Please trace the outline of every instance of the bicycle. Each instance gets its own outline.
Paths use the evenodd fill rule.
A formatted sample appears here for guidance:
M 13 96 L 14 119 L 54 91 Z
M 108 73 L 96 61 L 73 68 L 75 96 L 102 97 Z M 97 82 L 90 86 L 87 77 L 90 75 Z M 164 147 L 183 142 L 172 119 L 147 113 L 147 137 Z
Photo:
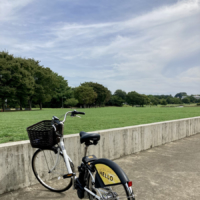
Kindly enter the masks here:
M 68 190 L 73 184 L 73 189 L 77 189 L 77 194 L 80 199 L 86 198 L 90 200 L 98 199 L 99 200 L 111 200 L 124 199 L 135 200 L 134 194 L 132 188 L 132 183 L 122 169 L 114 162 L 108 159 L 103 158 L 99 159 L 94 155 L 87 156 L 87 150 L 90 145 L 96 145 L 100 139 L 100 135 L 96 133 L 92 133 L 80 132 L 80 144 L 85 143 L 85 152 L 81 164 L 78 168 L 79 175 L 77 178 L 74 169 L 73 162 L 67 154 L 64 144 L 63 132 L 64 128 L 64 123 L 68 114 L 71 114 L 72 117 L 81 117 L 77 114 L 86 114 L 75 110 L 66 112 L 64 116 L 64 120 L 60 121 L 57 117 L 53 116 L 52 120 L 45 120 L 27 128 L 27 130 L 32 147 L 37 149 L 32 158 L 32 169 L 37 180 L 46 188 L 54 192 L 62 192 Z

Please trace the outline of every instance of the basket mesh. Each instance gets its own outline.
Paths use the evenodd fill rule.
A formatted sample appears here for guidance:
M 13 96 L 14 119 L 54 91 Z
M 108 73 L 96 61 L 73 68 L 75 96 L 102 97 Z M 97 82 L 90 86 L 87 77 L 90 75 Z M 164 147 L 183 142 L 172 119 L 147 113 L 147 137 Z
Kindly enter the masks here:
M 45 120 L 40 122 L 39 122 L 27 128 L 27 130 L 31 145 L 34 148 L 46 149 L 50 148 L 56 144 L 56 135 L 53 128 L 51 124 L 51 120 Z

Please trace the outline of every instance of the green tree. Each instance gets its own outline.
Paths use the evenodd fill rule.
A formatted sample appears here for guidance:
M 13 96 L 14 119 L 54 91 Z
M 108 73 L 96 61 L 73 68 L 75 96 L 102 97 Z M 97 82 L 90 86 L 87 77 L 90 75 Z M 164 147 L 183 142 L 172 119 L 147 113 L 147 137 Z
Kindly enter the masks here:
M 145 105 L 149 104 L 150 100 L 149 99 L 146 95 L 142 94 L 139 94 L 137 100 L 139 101 L 136 103 L 143 107 Z
M 19 106 L 19 104 L 17 100 L 13 98 L 8 98 L 7 101 L 7 107 L 10 108 L 18 108 Z
M 29 102 L 29 107 L 31 111 L 32 105 L 32 101 L 39 104 L 42 110 L 42 103 L 49 102 L 53 98 L 60 103 L 63 96 L 70 98 L 73 92 L 68 85 L 67 81 L 62 77 L 52 71 L 48 68 L 44 68 L 43 66 L 40 66 L 39 61 L 32 59 L 16 58 L 12 55 L 10 55 L 6 52 L 0 52 L 0 97 L 3 110 L 5 109 L 5 99 L 8 99 L 11 105 L 16 105 L 16 99 L 22 111 L 22 106 L 27 105 L 27 102 Z
M 52 71 L 50 68 L 45 68 L 41 66 L 38 66 L 37 71 L 36 69 L 34 77 L 35 79 L 35 90 L 33 96 L 30 98 L 32 98 L 34 102 L 38 103 L 40 107 L 40 109 L 42 109 L 42 105 L 43 103 L 51 101 L 51 100 L 55 93 L 55 87 L 56 89 L 59 85 L 57 77 Z
M 186 97 L 182 99 L 182 102 L 185 103 L 190 103 L 190 98 L 188 97 Z
M 183 96 L 187 96 L 187 93 L 185 92 L 182 92 L 178 93 L 174 96 L 180 98 L 181 100 Z
M 151 105 L 156 105 L 156 107 L 159 103 L 159 99 L 152 95 L 148 95 L 149 100 Z
M 15 86 L 16 88 L 15 98 L 18 100 L 20 106 L 20 110 L 22 110 L 22 106 L 27 104 L 29 97 L 30 96 L 34 93 L 34 78 L 31 73 L 32 71 L 32 67 L 30 63 L 25 59 L 19 58 L 15 58 L 16 63 L 14 63 L 14 66 L 17 66 L 18 64 L 18 72 L 16 69 L 15 72 L 19 74 L 20 80 L 19 79 L 18 84 Z
M 108 101 L 109 99 L 110 94 L 108 89 L 102 85 L 98 83 L 90 82 L 86 82 L 80 85 L 83 86 L 87 86 L 92 87 L 95 92 L 96 92 L 97 96 L 96 101 L 95 99 L 95 104 L 100 106 Z
M 74 96 L 77 100 L 78 98 L 79 103 L 85 106 L 86 105 L 92 105 L 95 101 L 96 97 L 97 99 L 97 95 L 96 93 L 93 89 L 92 87 L 86 86 L 81 86 L 83 85 L 80 86 L 76 88 L 75 88 L 74 92 Z
M 161 99 L 160 102 L 161 105 L 167 105 L 167 101 L 165 99 Z
M 106 98 L 104 102 L 105 104 L 110 100 L 112 95 L 111 91 L 106 88 Z
M 0 55 L 0 73 L 2 77 L 1 80 L 1 86 L 0 91 L 3 104 L 2 106 L 4 110 L 4 105 L 5 99 L 11 100 L 13 98 L 17 100 L 20 106 L 20 110 L 22 110 L 22 105 L 26 103 L 27 100 L 29 95 L 33 93 L 34 80 L 30 72 L 31 70 L 31 66 L 26 59 L 18 58 L 14 58 L 14 56 L 10 55 L 6 52 L 1 52 Z
M 140 96 L 141 95 L 134 91 L 130 92 L 129 92 L 126 97 L 126 102 L 133 107 L 134 105 L 138 105 Z
M 72 89 L 68 86 L 68 81 L 63 78 L 65 77 L 60 76 L 56 73 L 53 73 L 56 78 L 57 85 L 56 86 L 54 89 L 53 95 L 51 101 L 47 102 L 45 102 L 43 106 L 45 107 L 58 108 L 62 107 L 62 100 L 64 99 L 68 99 L 73 97 L 73 93 Z
M 126 92 L 120 89 L 119 89 L 115 91 L 114 95 L 119 97 L 124 100 L 125 103 L 126 97 Z
M 174 104 L 181 104 L 182 102 L 180 98 L 179 97 L 175 98 L 177 97 L 174 97 Z
M 42 68 L 39 64 L 41 62 L 34 59 L 29 59 L 31 58 L 27 59 L 27 61 L 31 67 L 29 68 L 29 72 L 30 72 L 32 77 L 34 81 L 33 92 L 29 93 L 28 99 L 29 109 L 32 110 L 32 103 L 34 96 L 35 98 L 36 100 L 36 94 L 37 92 L 36 87 L 37 89 L 37 84 L 36 82 L 38 79 L 37 75 L 39 70 L 43 69 Z
M 9 55 L 9 53 L 7 52 L 0 52 L 0 76 L 1 74 L 0 81 L 0 94 L 1 104 L 4 112 L 5 110 L 5 100 L 9 98 L 11 99 L 15 94 L 16 92 L 16 88 L 15 88 L 17 81 L 21 80 L 20 79 L 18 75 L 19 74 L 16 74 L 12 67 L 16 67 L 14 66 L 13 65 L 14 59 L 13 55 Z
M 197 102 L 197 98 L 196 100 L 193 95 L 189 95 L 191 96 L 188 96 L 190 100 L 190 103 L 194 103 Z
M 160 100 L 163 99 L 167 100 L 168 98 L 172 98 L 172 95 L 152 95 L 155 97 Z
M 74 98 L 69 98 L 71 99 L 67 99 L 64 104 L 71 107 L 71 108 L 77 105 L 78 104 L 78 100 Z
M 174 98 L 169 96 L 166 100 L 168 104 L 174 104 Z
M 122 107 L 120 106 L 122 106 L 124 101 L 121 97 L 114 95 L 112 95 L 109 101 L 109 105 L 116 106 Z

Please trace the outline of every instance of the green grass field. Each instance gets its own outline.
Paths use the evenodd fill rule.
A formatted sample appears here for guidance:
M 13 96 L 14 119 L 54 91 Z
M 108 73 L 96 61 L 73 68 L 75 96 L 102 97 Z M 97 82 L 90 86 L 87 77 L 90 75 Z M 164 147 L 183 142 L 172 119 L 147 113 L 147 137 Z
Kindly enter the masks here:
M 65 123 L 65 129 L 64 134 L 70 134 L 77 133 L 81 131 L 91 131 L 122 127 L 155 122 L 185 118 L 190 117 L 200 116 L 200 107 L 186 107 L 180 108 L 151 107 L 137 108 L 135 107 L 103 107 L 105 108 L 78 109 L 78 111 L 82 111 L 86 113 L 82 118 L 73 118 L 69 117 Z M 26 130 L 27 127 L 33 124 L 42 120 L 50 120 L 52 117 L 54 115 L 58 117 L 62 115 L 70 109 L 44 109 L 41 111 L 39 110 L 31 111 L 4 112 L 0 112 L 0 143 L 3 143 L 11 141 L 27 140 L 28 136 Z

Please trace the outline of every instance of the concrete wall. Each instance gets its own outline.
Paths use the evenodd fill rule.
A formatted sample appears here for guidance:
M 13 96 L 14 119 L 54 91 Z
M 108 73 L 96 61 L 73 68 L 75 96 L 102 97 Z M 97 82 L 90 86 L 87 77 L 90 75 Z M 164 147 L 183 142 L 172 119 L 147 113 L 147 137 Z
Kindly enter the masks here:
M 97 146 L 90 146 L 88 154 L 93 154 L 100 158 L 103 157 L 111 159 L 115 159 L 134 153 L 138 152 L 173 141 L 181 139 L 195 134 L 200 133 L 200 117 L 193 117 L 195 118 L 190 118 L 142 125 L 111 129 L 99 131 L 93 131 L 101 134 L 101 140 Z M 38 183 L 32 172 L 31 163 L 32 155 L 36 149 L 33 149 L 28 141 L 24 141 L 20 142 L 16 142 L 0 144 L 0 194 L 32 185 Z M 78 134 L 65 136 L 65 144 L 69 155 L 73 161 L 76 167 L 80 164 L 84 151 L 84 145 L 80 145 L 80 139 Z

